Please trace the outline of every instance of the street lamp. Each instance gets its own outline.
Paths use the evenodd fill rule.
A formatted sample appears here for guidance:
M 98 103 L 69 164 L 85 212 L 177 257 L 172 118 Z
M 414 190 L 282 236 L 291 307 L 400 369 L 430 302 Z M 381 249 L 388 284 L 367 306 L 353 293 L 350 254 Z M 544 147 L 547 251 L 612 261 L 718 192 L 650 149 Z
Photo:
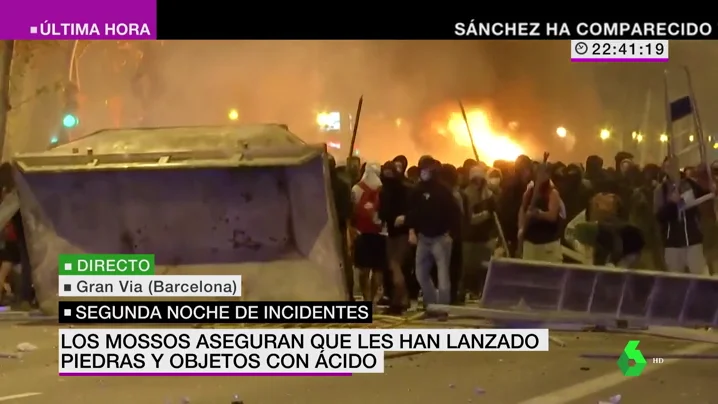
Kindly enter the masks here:
M 228 114 L 228 116 L 229 120 L 233 121 L 237 121 L 239 118 L 239 114 L 237 110 L 235 109 L 231 109 Z
M 559 127 L 556 129 L 556 133 L 559 138 L 565 138 L 567 135 L 567 130 L 563 127 Z
M 609 130 L 607 129 L 602 129 L 600 132 L 600 137 L 602 140 L 606 140 L 609 139 L 611 134 Z
M 660 142 L 664 143 L 668 141 L 668 136 L 665 134 L 661 134 L 659 138 Z

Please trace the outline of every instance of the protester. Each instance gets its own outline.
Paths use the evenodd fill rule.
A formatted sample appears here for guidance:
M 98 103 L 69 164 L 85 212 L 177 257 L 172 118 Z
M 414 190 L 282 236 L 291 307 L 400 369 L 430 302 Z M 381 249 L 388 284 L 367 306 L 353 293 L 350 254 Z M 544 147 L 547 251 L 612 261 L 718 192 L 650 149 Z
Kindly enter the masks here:
M 492 194 L 496 197 L 500 194 L 502 178 L 502 174 L 500 170 L 495 168 L 488 168 L 486 176 L 487 183 L 487 187 L 491 190 Z
M 519 242 L 517 238 L 519 231 L 518 214 L 522 204 L 523 196 L 532 177 L 532 162 L 527 156 L 521 155 L 516 160 L 512 177 L 510 180 L 504 182 L 501 192 L 501 201 L 498 214 L 509 249 L 508 255 L 515 256 L 519 248 Z
M 392 160 L 392 164 L 393 163 L 397 173 L 398 173 L 403 177 L 404 177 L 408 168 L 408 159 L 403 155 L 398 155 Z
M 517 239 L 522 241 L 522 258 L 536 261 L 563 262 L 563 255 L 561 247 L 562 225 L 562 220 L 565 220 L 565 208 L 558 191 L 544 170 L 538 169 L 536 185 L 530 183 L 523 196 L 521 207 L 518 214 L 519 230 Z
M 0 234 L 0 305 L 12 303 L 15 297 L 13 291 L 12 283 L 16 283 L 11 278 L 13 274 L 13 268 L 21 263 L 21 240 L 25 241 L 20 237 L 21 225 L 20 213 L 18 211 L 3 228 Z M 12 179 L 12 168 L 7 162 L 0 165 L 0 200 L 5 199 L 14 189 L 14 183 Z
M 398 162 L 396 157 L 393 162 L 387 162 L 382 168 L 382 186 L 379 201 L 379 217 L 382 222 L 386 223 L 388 236 L 386 248 L 389 272 L 387 277 L 391 282 L 391 289 L 388 314 L 400 314 L 408 308 L 409 298 L 403 268 L 409 249 L 408 229 L 405 224 L 408 207 L 410 187 L 403 178 L 403 170 L 407 163 Z
M 13 289 L 11 285 L 11 277 L 14 266 L 20 264 L 21 260 L 17 230 L 12 220 L 5 225 L 0 236 L 1 241 L 0 252 L 0 305 L 11 303 L 14 298 Z
M 493 254 L 493 249 L 491 243 L 496 231 L 494 224 L 493 216 L 496 209 L 496 197 L 487 183 L 485 169 L 475 166 L 470 171 L 469 178 L 471 183 L 463 190 L 464 200 L 464 213 L 462 222 L 463 232 L 463 276 L 461 284 L 460 296 L 465 296 L 467 292 L 475 298 L 479 298 L 482 292 L 486 275 L 487 265 Z
M 451 258 L 452 239 L 450 235 L 458 230 L 459 208 L 450 189 L 440 182 L 437 177 L 440 166 L 439 162 L 430 157 L 426 156 L 419 161 L 420 182 L 413 191 L 410 197 L 409 208 L 406 218 L 406 223 L 409 229 L 409 238 L 410 242 L 417 245 L 416 258 L 416 276 L 422 290 L 425 305 L 434 303 L 449 304 L 451 300 L 451 290 L 449 269 Z M 438 286 L 431 280 L 431 271 L 434 264 L 437 269 Z
M 462 278 L 463 260 L 461 240 L 462 241 L 461 227 L 459 225 L 450 235 L 452 239 L 452 244 L 450 266 L 451 302 L 455 303 L 459 301 L 459 291 L 460 281 Z M 440 175 L 442 183 L 450 190 L 459 209 L 459 218 L 456 218 L 456 222 L 460 223 L 464 207 L 463 196 L 460 189 L 457 170 L 453 165 L 447 164 L 443 164 L 440 170 Z
M 684 272 L 687 267 L 692 274 L 707 274 L 707 268 L 702 246 L 703 236 L 700 226 L 700 213 L 698 207 L 689 204 L 709 192 L 693 180 L 689 178 L 680 179 L 677 185 L 667 177 L 654 193 L 654 207 L 656 217 L 661 227 L 665 247 L 664 258 L 667 269 L 671 272 Z
M 374 163 L 369 163 L 365 165 L 361 180 L 352 188 L 353 218 L 353 225 L 358 234 L 354 246 L 354 262 L 359 272 L 359 282 L 364 300 L 376 304 L 381 297 L 378 292 L 383 282 L 383 272 L 387 265 L 386 252 L 386 238 L 382 233 L 383 225 L 379 217 L 379 211 L 380 193 L 382 184 L 380 178 L 380 167 Z

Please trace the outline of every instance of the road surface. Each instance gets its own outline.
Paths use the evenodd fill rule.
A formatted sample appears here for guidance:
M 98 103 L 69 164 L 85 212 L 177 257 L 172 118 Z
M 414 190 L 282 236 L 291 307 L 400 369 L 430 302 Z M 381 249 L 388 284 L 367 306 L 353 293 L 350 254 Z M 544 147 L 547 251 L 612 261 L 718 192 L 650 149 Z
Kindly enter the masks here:
M 715 385 L 718 366 L 715 360 L 679 360 L 658 364 L 649 363 L 642 376 L 631 378 L 620 375 L 614 360 L 581 359 L 580 354 L 593 353 L 619 354 L 628 340 L 635 336 L 597 333 L 551 333 L 566 342 L 566 348 L 552 345 L 549 353 L 429 353 L 387 360 L 385 374 L 344 377 L 248 377 L 142 378 L 138 377 L 86 378 L 60 378 L 57 374 L 57 326 L 26 326 L 0 321 L 0 352 L 12 351 L 19 343 L 28 342 L 37 346 L 37 350 L 23 354 L 22 359 L 0 359 L 0 404 L 39 404 L 56 403 L 151 404 L 182 403 L 185 398 L 192 404 L 230 404 L 236 394 L 247 404 L 367 404 L 413 403 L 417 404 L 462 403 L 529 404 L 561 404 L 598 403 L 618 394 L 622 396 L 621 404 L 718 403 L 718 390 Z M 636 336 L 644 353 L 718 354 L 718 345 L 714 345 L 652 337 Z

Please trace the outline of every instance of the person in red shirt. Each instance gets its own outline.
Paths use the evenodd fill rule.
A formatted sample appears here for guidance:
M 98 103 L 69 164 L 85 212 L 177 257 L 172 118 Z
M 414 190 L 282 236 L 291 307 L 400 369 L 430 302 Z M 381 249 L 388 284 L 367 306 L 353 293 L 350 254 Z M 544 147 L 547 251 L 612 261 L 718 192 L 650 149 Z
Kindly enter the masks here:
M 380 168 L 378 164 L 367 163 L 361 179 L 352 189 L 352 200 L 353 208 L 352 225 L 358 234 L 354 244 L 354 264 L 359 270 L 359 282 L 364 300 L 376 304 L 381 297 L 378 290 L 383 283 L 383 272 L 387 266 L 386 243 L 386 237 L 383 230 L 384 226 L 379 217 L 379 202 L 382 183 L 380 177 Z
M 0 233 L 0 303 L 8 299 L 12 298 L 13 294 L 10 284 L 10 275 L 14 266 L 20 263 L 20 251 L 18 241 L 18 234 L 13 220 L 10 220 L 5 226 Z M 8 192 L 8 188 L 2 188 L 3 199 Z

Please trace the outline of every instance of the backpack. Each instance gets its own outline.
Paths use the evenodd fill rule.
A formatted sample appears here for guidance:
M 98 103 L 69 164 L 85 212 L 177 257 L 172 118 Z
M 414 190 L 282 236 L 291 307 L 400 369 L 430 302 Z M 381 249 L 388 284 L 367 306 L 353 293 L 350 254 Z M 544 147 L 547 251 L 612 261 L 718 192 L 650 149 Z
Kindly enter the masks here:
M 588 219 L 593 222 L 615 219 L 618 215 L 620 204 L 620 198 L 615 194 L 601 192 L 592 197 L 589 203 L 589 208 L 590 216 Z

